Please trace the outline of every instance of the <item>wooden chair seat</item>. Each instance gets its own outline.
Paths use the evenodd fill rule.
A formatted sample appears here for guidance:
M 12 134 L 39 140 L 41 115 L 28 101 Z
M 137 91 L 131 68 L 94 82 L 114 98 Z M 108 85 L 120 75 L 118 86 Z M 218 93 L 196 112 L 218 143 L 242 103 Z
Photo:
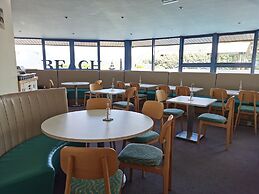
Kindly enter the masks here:
M 167 116 L 172 115 L 176 117 L 179 117 L 183 115 L 184 113 L 185 112 L 181 109 L 173 108 L 168 108 L 163 110 L 165 116 L 166 114 Z
M 226 123 L 227 119 L 226 117 L 220 115 L 209 113 L 205 113 L 201 114 L 198 118 L 200 120 L 212 122 L 217 123 L 222 123 L 222 124 Z
M 77 194 L 85 193 L 83 194 L 92 193 L 105 193 L 105 184 L 104 179 L 77 179 L 73 177 L 72 176 L 71 183 L 71 193 L 75 194 L 79 193 Z M 111 193 L 114 194 L 119 194 L 123 183 L 123 173 L 119 168 L 116 173 L 109 178 L 110 180 Z
M 153 141 L 157 142 L 159 137 L 159 134 L 156 132 L 152 130 L 150 130 L 134 138 L 128 140 L 129 142 L 142 143 L 149 143 Z
M 163 151 L 158 148 L 154 146 L 146 144 L 130 143 L 132 144 L 128 144 L 120 153 L 118 157 L 119 160 L 124 163 L 136 164 L 140 165 L 151 166 L 159 166 L 161 163 L 163 159 Z

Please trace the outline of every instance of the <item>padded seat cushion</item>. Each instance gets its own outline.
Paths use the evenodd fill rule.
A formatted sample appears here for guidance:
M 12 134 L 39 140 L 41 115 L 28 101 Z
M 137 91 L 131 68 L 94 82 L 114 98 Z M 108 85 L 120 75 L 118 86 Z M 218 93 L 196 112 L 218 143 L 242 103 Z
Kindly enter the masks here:
M 212 105 L 212 107 L 221 108 L 222 108 L 222 102 L 220 101 L 216 101 L 218 102 L 214 102 Z M 224 104 L 225 106 L 225 103 Z
M 173 108 L 167 108 L 169 109 L 164 109 L 164 114 L 167 115 L 172 115 L 178 117 L 178 116 L 182 116 L 184 113 L 185 112 L 181 109 Z
M 113 106 L 116 106 L 122 108 L 126 108 L 127 106 L 127 101 L 117 101 L 119 102 L 115 102 L 114 101 Z M 133 105 L 130 101 L 129 103 L 129 107 L 134 107 L 134 103 Z
M 223 116 L 215 114 L 207 113 L 203 113 L 205 114 L 201 114 L 198 118 L 200 120 L 212 122 L 216 123 L 220 123 L 222 124 L 226 123 L 227 119 Z
M 129 142 L 140 143 L 147 143 L 159 137 L 159 134 L 156 132 L 152 130 L 150 130 L 136 137 L 129 140 L 128 140 Z
M 71 185 L 71 194 L 94 194 L 105 193 L 105 188 L 104 179 L 89 180 L 83 179 L 77 179 L 73 177 L 72 176 Z M 116 173 L 112 176 L 110 178 L 110 183 L 111 193 L 114 194 L 119 194 L 121 189 L 123 178 L 123 173 L 119 168 Z
M 156 147 L 151 145 L 144 144 L 130 143 L 132 144 L 128 144 L 120 153 L 118 157 L 119 160 L 124 163 L 136 164 L 148 166 L 158 166 L 161 164 L 163 157 L 163 153 L 160 149 Z
M 245 105 L 241 105 L 240 110 L 243 112 L 254 112 L 254 106 Z M 259 107 L 256 107 L 256 112 L 259 112 Z
M 49 138 L 44 135 L 40 135 L 35 137 L 20 144 L 5 154 L 0 158 L 0 193 L 17 194 L 17 190 L 19 193 L 34 194 L 47 194 L 53 193 L 55 171 L 54 167 L 59 169 L 59 150 L 67 143 Z M 56 161 L 52 161 L 54 157 Z

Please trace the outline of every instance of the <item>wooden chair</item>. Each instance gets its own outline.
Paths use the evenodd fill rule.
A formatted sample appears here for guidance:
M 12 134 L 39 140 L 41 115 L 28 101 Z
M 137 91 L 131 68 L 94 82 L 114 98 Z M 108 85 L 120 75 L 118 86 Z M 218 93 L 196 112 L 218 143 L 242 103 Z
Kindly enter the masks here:
M 66 175 L 66 179 L 65 194 L 76 193 L 106 193 L 104 194 L 119 193 L 121 192 L 121 188 L 123 181 L 123 175 L 122 171 L 118 169 L 119 163 L 118 164 L 117 154 L 114 149 L 108 148 L 97 148 L 63 147 L 60 154 L 61 160 L 61 167 Z
M 142 101 L 146 102 L 144 101 L 147 101 L 147 94 L 139 94 L 140 88 L 140 87 L 139 83 L 133 82 L 131 82 L 130 85 L 130 87 L 135 87 L 136 89 L 136 94 L 135 96 L 137 109 L 136 107 L 137 112 L 138 111 L 140 110 L 140 102 Z
M 177 96 L 190 96 L 190 88 L 187 86 L 176 86 L 176 91 L 175 89 L 176 95 Z M 175 104 L 174 107 L 179 109 L 183 109 L 184 111 L 188 112 L 187 110 L 188 106 L 185 105 Z
M 130 180 L 132 180 L 132 169 L 136 169 L 141 170 L 145 172 L 149 172 L 158 174 L 163 177 L 163 193 L 168 194 L 169 190 L 171 190 L 172 165 L 173 149 L 173 142 L 174 138 L 172 138 L 172 134 L 174 134 L 175 128 L 175 123 L 172 114 L 165 123 L 162 128 L 159 139 L 159 142 L 162 146 L 162 150 L 156 147 L 151 145 L 141 144 L 129 144 L 119 153 L 120 167 L 121 169 L 130 168 Z
M 131 88 L 127 88 L 125 92 L 124 96 L 126 99 L 126 101 L 121 101 L 113 102 L 112 106 L 114 109 L 118 109 L 127 110 L 133 109 L 135 108 L 134 104 L 129 101 L 134 98 L 136 90 L 136 88 L 132 87 Z
M 259 111 L 259 107 L 256 106 L 257 99 L 258 101 L 259 99 L 259 94 L 255 91 L 240 91 L 238 98 L 240 102 L 239 103 L 238 112 L 236 117 L 235 126 L 235 130 L 238 125 L 239 125 L 240 121 L 240 114 L 245 115 L 253 115 L 254 117 L 254 129 L 256 136 L 257 134 L 257 119 Z
M 107 104 L 109 104 L 109 107 L 111 107 L 111 103 L 110 99 L 106 98 L 91 98 L 87 100 L 86 106 L 86 110 L 102 109 L 106 109 L 107 108 Z
M 230 98 L 229 98 L 225 106 L 225 110 L 228 111 L 228 116 L 227 118 L 221 115 L 214 114 L 208 113 L 201 114 L 198 118 L 199 122 L 198 133 L 198 144 L 200 139 L 201 133 L 204 137 L 206 134 L 206 127 L 208 126 L 212 126 L 224 128 L 226 129 L 226 148 L 227 150 L 230 143 L 231 145 L 232 141 L 233 134 L 234 118 L 234 109 L 235 101 L 234 96 Z M 203 133 L 201 132 L 202 130 L 203 128 Z
M 89 85 L 89 87 L 90 91 L 84 93 L 84 107 L 86 104 L 86 98 L 89 97 L 89 98 L 96 97 L 100 97 L 100 95 L 98 94 L 94 94 L 93 91 L 98 90 L 99 90 L 103 89 L 102 85 L 101 85 L 97 83 L 93 83 Z
M 164 116 L 166 119 L 169 115 L 173 115 L 176 118 L 181 118 L 181 127 L 183 130 L 183 117 L 184 111 L 182 109 L 176 108 L 168 108 L 168 104 L 166 102 L 167 98 L 167 94 L 166 94 L 165 90 L 156 90 L 156 97 L 157 101 L 163 103 L 166 108 L 166 109 L 163 110 Z
M 103 85 L 103 81 L 102 80 L 99 80 L 95 81 L 95 83 L 101 85 L 102 86 Z
M 116 88 L 119 89 L 125 89 L 126 87 L 124 82 L 122 81 L 117 81 L 116 84 Z M 125 98 L 123 93 L 121 96 L 121 93 L 120 95 L 116 95 L 116 101 L 120 101 L 118 100 L 123 101 L 124 101 Z
M 213 98 L 217 99 L 217 102 L 213 103 L 209 108 L 209 110 L 210 113 L 214 110 L 212 109 L 219 110 L 222 112 L 222 116 L 226 115 L 225 114 L 225 103 L 228 97 L 227 92 L 225 89 L 219 88 L 211 88 L 210 91 L 210 97 Z
M 55 85 L 52 79 L 49 79 L 49 88 L 55 88 Z
M 158 142 L 159 138 L 159 133 L 158 133 L 155 131 L 154 130 L 155 123 L 156 121 L 160 121 L 160 126 L 159 130 L 160 130 L 163 123 L 163 113 L 164 107 L 163 103 L 161 103 L 157 101 L 146 101 L 143 106 L 142 111 L 142 113 L 150 117 L 154 120 L 154 125 L 152 129 L 134 138 L 127 140 L 132 143 L 137 143 L 152 144 Z M 123 149 L 126 145 L 126 142 L 124 140 L 123 145 Z
M 165 91 L 165 92 L 168 98 L 168 94 L 169 95 L 171 91 L 169 86 L 167 85 L 158 85 L 156 88 L 156 90 L 161 90 Z

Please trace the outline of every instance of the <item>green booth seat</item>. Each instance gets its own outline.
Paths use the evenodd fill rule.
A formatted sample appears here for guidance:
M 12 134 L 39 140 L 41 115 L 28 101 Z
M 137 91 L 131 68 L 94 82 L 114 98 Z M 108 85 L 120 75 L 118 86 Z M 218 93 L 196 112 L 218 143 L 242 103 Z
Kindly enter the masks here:
M 60 149 L 69 143 L 52 139 L 44 135 L 39 135 L 16 146 L 16 147 L 9 151 L 0 158 L 0 193 L 3 194 L 52 194 L 54 190 L 55 175 L 60 169 L 60 164 L 59 155 Z
M 75 89 L 72 88 L 68 88 L 67 91 L 67 95 L 68 99 L 75 99 Z M 86 91 L 87 93 L 89 90 L 90 89 L 78 88 L 78 99 L 84 99 L 84 95 Z

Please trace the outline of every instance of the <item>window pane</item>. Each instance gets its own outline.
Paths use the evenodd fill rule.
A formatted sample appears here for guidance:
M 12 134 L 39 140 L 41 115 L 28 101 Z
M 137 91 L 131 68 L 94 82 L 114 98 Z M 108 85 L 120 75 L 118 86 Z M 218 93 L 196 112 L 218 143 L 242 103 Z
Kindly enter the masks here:
M 221 36 L 219 38 L 218 53 L 217 62 L 220 63 L 250 63 L 252 62 L 252 58 L 253 44 L 254 34 L 252 33 L 250 34 L 229 35 Z
M 210 72 L 210 67 L 183 67 L 182 71 L 185 72 Z
M 251 69 L 246 67 L 218 67 L 217 69 L 217 73 L 248 73 L 248 75 L 251 71 Z
M 256 58 L 255 71 L 256 74 L 259 74 L 259 41 L 258 39 L 257 45 L 257 49 Z
M 132 41 L 132 62 L 132 70 L 149 71 L 153 70 L 152 69 L 152 40 L 147 40 L 143 41 Z
M 75 63 L 76 69 L 98 69 L 98 57 L 97 53 L 98 51 L 97 46 L 97 42 L 76 42 L 74 43 L 75 59 Z
M 123 70 L 124 68 L 124 62 L 125 56 L 124 58 L 125 53 L 124 42 L 117 42 L 105 41 L 107 42 L 101 41 L 100 43 L 101 69 L 102 70 Z
M 155 71 L 169 71 L 176 72 L 178 71 L 179 63 L 179 47 L 180 39 L 178 38 L 174 38 L 170 39 L 163 39 L 155 40 L 155 61 L 154 63 L 155 67 Z
M 212 44 L 212 37 L 204 37 L 200 38 L 189 38 L 184 40 L 184 48 L 183 59 L 183 63 L 209 63 L 211 62 Z
M 15 46 L 16 58 L 17 66 L 23 67 L 26 69 L 43 69 L 43 64 L 42 47 L 41 40 L 39 39 L 15 39 Z
M 45 41 L 46 60 L 47 69 L 56 69 L 57 66 L 60 69 L 67 69 L 69 68 L 70 60 L 70 51 L 69 42 L 67 41 Z

